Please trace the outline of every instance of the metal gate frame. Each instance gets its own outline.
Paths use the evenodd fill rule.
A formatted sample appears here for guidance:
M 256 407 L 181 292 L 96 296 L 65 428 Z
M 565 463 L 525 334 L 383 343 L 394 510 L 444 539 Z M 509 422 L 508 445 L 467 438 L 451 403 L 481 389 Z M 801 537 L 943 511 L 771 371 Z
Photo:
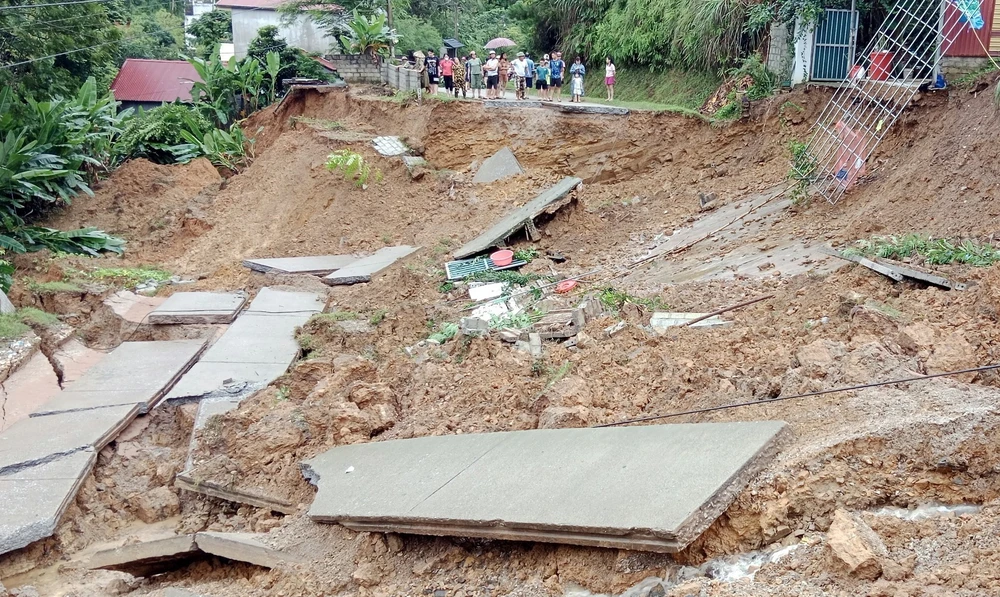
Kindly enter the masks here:
M 847 49 L 847 71 L 854 64 L 855 60 L 857 37 L 857 31 L 859 16 L 852 0 L 852 5 L 850 9 L 824 9 L 824 14 L 835 13 L 850 13 L 851 17 L 850 22 L 850 28 L 847 43 L 843 44 L 821 43 L 818 40 L 818 34 L 819 25 L 814 30 L 814 37 L 810 67 L 809 80 L 818 81 L 841 81 L 846 77 L 847 73 L 839 77 L 833 78 L 818 78 L 814 76 L 817 63 L 817 50 L 819 47 L 830 48 L 843 48 Z

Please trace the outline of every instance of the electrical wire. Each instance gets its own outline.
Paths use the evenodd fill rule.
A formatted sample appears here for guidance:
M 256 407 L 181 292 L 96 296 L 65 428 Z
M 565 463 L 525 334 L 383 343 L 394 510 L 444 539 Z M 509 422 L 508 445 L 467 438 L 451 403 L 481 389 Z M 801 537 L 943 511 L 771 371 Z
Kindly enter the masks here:
M 110 0 L 78 0 L 70 2 L 61 2 L 40 4 L 22 5 L 0 6 L 0 11 L 17 9 L 40 8 L 54 6 L 69 6 L 83 4 L 100 3 L 107 2 Z
M 1000 364 L 992 364 L 975 368 L 939 373 L 907 378 L 825 390 L 790 396 L 730 404 L 638 418 L 592 426 L 596 428 L 600 428 L 618 426 L 677 417 L 688 415 L 705 413 L 742 407 L 751 406 L 789 400 L 806 398 L 835 393 L 858 390 L 897 384 L 928 380 L 936 378 L 1000 369 Z

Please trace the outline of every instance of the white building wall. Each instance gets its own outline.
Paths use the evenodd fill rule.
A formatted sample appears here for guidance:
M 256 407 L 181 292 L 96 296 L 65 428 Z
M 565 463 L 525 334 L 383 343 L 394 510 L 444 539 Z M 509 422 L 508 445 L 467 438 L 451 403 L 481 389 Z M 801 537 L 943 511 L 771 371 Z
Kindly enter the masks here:
M 273 10 L 233 8 L 232 13 L 233 40 L 235 47 L 235 57 L 240 60 L 246 56 L 249 43 L 254 38 L 261 27 L 272 25 L 278 27 L 279 31 L 278 37 L 283 38 L 290 46 L 317 53 L 328 53 L 334 45 L 334 39 L 326 35 L 324 31 L 306 15 L 300 15 L 287 25 L 282 23 L 282 15 Z
M 815 29 L 813 25 L 806 26 L 802 19 L 797 19 L 795 26 L 795 38 L 794 43 L 795 53 L 793 63 L 792 77 L 791 80 L 793 85 L 804 83 L 810 80 L 815 34 Z
M 193 22 L 203 15 L 213 10 L 215 5 L 213 1 L 201 2 L 196 0 L 191 6 L 193 15 L 185 15 L 184 20 L 185 36 L 187 40 L 193 44 L 195 37 L 186 33 Z

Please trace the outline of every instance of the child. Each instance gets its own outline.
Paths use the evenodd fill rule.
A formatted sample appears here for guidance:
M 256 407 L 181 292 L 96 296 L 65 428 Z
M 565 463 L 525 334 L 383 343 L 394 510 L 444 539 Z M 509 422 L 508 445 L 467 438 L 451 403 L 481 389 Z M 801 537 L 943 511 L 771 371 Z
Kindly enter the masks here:
M 607 100 L 612 101 L 614 100 L 614 90 L 616 71 L 616 67 L 609 55 L 606 59 L 606 72 L 605 81 L 607 92 Z
M 572 98 L 571 101 L 579 103 L 583 101 L 581 98 L 584 94 L 582 73 L 576 72 L 573 76 L 571 87 Z

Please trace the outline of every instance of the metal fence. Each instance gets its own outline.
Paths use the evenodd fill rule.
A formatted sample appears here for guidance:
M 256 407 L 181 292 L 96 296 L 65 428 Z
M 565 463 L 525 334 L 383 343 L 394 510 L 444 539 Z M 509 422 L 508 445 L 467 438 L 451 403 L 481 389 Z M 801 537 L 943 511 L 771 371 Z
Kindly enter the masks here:
M 809 182 L 811 187 L 832 203 L 836 203 L 846 191 L 867 175 L 867 162 L 891 126 L 895 123 L 921 86 L 934 78 L 943 53 L 961 32 L 970 26 L 966 20 L 944 18 L 947 0 L 900 0 L 892 9 L 867 48 L 857 57 L 844 80 L 819 117 L 805 152 L 796 158 L 793 166 L 800 178 Z M 966 10 L 979 7 L 980 0 L 964 0 Z

